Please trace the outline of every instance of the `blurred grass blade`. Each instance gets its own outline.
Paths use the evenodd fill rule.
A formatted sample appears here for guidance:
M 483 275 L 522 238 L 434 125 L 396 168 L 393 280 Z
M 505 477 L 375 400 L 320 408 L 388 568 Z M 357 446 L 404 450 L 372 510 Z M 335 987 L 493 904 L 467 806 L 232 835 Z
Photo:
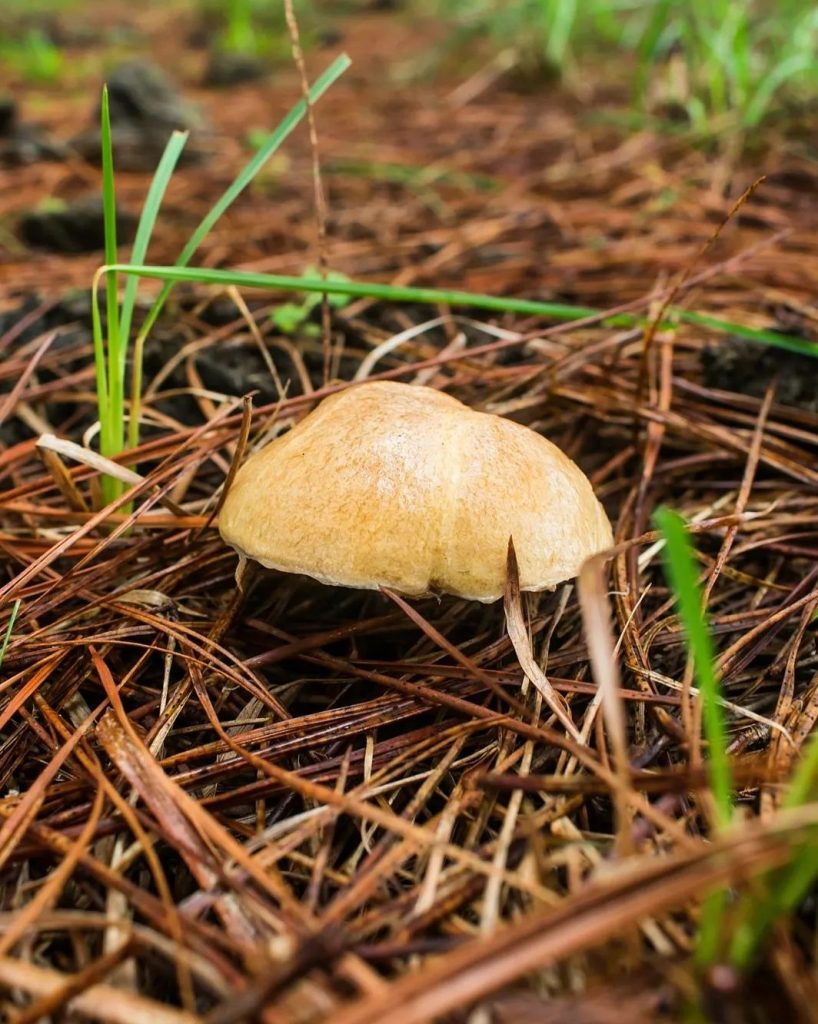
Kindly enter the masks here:
M 637 62 L 634 77 L 633 95 L 635 104 L 642 106 L 646 101 L 650 76 L 656 65 L 656 60 L 661 41 L 669 22 L 672 0 L 658 0 L 652 8 L 647 23 L 637 46 Z
M 795 54 L 784 61 L 771 67 L 765 76 L 758 84 L 751 99 L 747 105 L 743 119 L 745 127 L 757 127 L 767 114 L 775 94 L 787 81 L 802 73 L 815 69 L 815 57 L 813 53 Z
M 816 790 L 818 790 L 818 732 L 814 732 L 811 737 L 805 753 L 791 782 L 783 802 L 783 808 L 795 808 L 803 805 L 816 797 Z
M 732 932 L 728 955 L 729 963 L 738 971 L 745 972 L 751 967 L 769 930 L 778 918 L 795 910 L 805 898 L 813 886 L 818 875 L 818 859 L 816 855 L 816 829 L 812 828 L 806 832 L 789 865 L 759 880 L 759 886 L 763 888 L 764 895 L 759 895 L 758 889 L 745 896 L 738 913 L 738 921 Z
M 733 324 L 727 321 L 697 312 L 684 310 L 680 313 L 678 319 L 683 322 L 706 327 L 722 332 L 731 333 L 743 339 L 818 358 L 818 343 L 805 339 L 791 337 L 769 330 L 747 327 L 743 325 Z
M 565 64 L 577 15 L 577 0 L 551 0 L 546 21 L 546 57 L 555 68 L 562 69 Z
M 818 858 L 816 854 L 816 828 L 806 832 L 789 865 L 761 879 L 758 887 L 745 896 L 739 909 L 737 926 L 733 930 L 729 952 L 730 965 L 743 973 L 750 968 L 770 928 L 778 917 L 794 911 L 806 897 L 818 877 Z M 782 803 L 784 809 L 793 809 L 802 806 L 815 798 L 818 787 L 818 732 L 814 732 L 811 737 Z

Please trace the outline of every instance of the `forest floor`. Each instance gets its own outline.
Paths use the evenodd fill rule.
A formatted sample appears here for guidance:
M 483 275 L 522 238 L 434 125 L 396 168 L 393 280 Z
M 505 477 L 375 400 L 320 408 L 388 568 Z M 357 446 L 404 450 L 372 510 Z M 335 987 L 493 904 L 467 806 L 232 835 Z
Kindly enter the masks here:
M 601 316 L 578 323 L 360 299 L 332 309 L 332 374 L 324 379 L 319 307 L 289 334 L 274 317 L 282 296 L 181 285 L 147 343 L 143 443 L 118 461 L 137 470 L 133 510 L 101 506 L 98 467 L 43 453 L 36 440 L 46 433 L 92 448 L 96 419 L 89 286 L 103 260 L 94 128 L 100 83 L 124 60 L 152 60 L 198 113 L 189 148 L 197 157 L 173 175 L 148 255 L 167 265 L 250 155 L 258 133 L 269 132 L 300 97 L 299 73 L 286 61 L 259 80 L 221 88 L 204 85 L 208 32 L 188 8 L 80 3 L 61 15 L 1 15 L 44 26 L 59 41 L 64 60 L 56 80 L 32 82 L 14 61 L 0 66 L 0 87 L 18 106 L 0 125 L 0 624 L 12 625 L 0 680 L 0 984 L 9 1021 L 39 1020 L 70 1003 L 82 1019 L 140 1022 L 403 1024 L 430 1020 L 636 1022 L 679 1018 L 695 997 L 692 954 L 702 894 L 715 885 L 743 886 L 785 858 L 790 827 L 776 817 L 780 788 L 818 716 L 818 400 L 810 358 L 688 322 L 657 332 L 646 353 L 643 327 L 613 327 Z M 326 215 L 327 265 L 355 280 L 447 288 L 652 315 L 675 287 L 673 305 L 740 326 L 817 340 L 818 186 L 813 111 L 771 125 L 740 154 L 660 123 L 629 126 L 627 98 L 615 80 L 519 83 L 485 59 L 424 70 L 446 31 L 396 11 L 339 16 L 305 54 L 313 78 L 343 50 L 353 66 L 315 107 Z M 383 594 L 329 588 L 305 578 L 258 572 L 242 592 L 212 516 L 242 429 L 242 395 L 254 393 L 251 442 L 303 416 L 320 396 L 350 380 L 375 346 L 435 318 L 366 370 L 443 389 L 471 405 L 528 424 L 558 443 L 589 475 L 613 522 L 617 545 L 608 578 L 632 773 L 614 777 L 575 586 L 525 598 L 530 646 L 554 687 L 565 696 L 584 744 L 570 742 L 524 677 L 498 605 L 434 598 L 403 606 Z M 666 584 L 651 514 L 667 503 L 693 525 L 729 717 L 742 827 L 716 835 L 682 633 Z M 210 233 L 195 258 L 200 265 L 297 275 L 319 262 L 310 140 L 303 124 Z M 812 959 L 816 925 L 807 912 L 781 930 L 748 978 L 711 977 L 703 1014 L 726 1020 L 812 1019 L 818 1002 Z M 153 140 L 125 132 L 118 143 L 116 184 L 124 237 L 150 183 Z M 737 199 L 763 175 L 765 179 L 711 243 Z

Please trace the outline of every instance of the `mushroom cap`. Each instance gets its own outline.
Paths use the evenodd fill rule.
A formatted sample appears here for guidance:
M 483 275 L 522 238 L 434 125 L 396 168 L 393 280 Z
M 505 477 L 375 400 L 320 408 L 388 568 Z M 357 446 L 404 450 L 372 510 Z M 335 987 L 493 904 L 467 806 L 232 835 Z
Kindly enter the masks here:
M 611 526 L 584 473 L 561 450 L 533 430 L 495 415 L 473 411 L 454 398 L 431 388 L 388 382 L 368 382 L 328 397 L 296 426 L 250 457 L 237 474 L 218 517 L 221 536 L 243 556 L 284 572 L 304 574 L 325 583 L 365 589 L 388 587 L 412 597 L 444 592 L 483 602 L 495 601 L 504 593 L 509 536 L 513 539 L 522 590 L 545 590 L 577 575 L 583 560 L 612 544 Z

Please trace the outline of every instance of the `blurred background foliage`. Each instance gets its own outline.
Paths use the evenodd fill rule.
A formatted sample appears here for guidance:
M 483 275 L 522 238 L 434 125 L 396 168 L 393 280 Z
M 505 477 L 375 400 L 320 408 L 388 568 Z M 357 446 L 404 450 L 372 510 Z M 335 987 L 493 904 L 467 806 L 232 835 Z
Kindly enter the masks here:
M 456 50 L 486 44 L 531 80 L 556 75 L 571 85 L 604 62 L 607 71 L 627 82 L 635 111 L 676 112 L 698 130 L 752 129 L 779 106 L 814 99 L 818 85 L 818 6 L 811 0 L 781 0 L 777 2 L 722 0 L 418 0 L 424 11 L 447 20 L 452 28 L 446 46 Z
M 465 75 L 492 61 L 517 85 L 536 90 L 555 80 L 576 91 L 599 80 L 624 90 L 636 125 L 647 117 L 711 136 L 750 132 L 768 118 L 812 103 L 818 93 L 818 7 L 813 0 L 492 0 L 312 0 L 294 0 L 304 45 L 333 36 L 334 26 L 350 13 L 387 8 L 398 18 L 437 25 L 436 42 L 407 68 L 395 54 L 395 73 L 407 78 L 424 77 L 453 66 Z M 187 6 L 207 27 L 218 50 L 271 60 L 290 59 L 283 0 L 189 0 L 172 6 Z M 58 40 L 52 40 L 40 16 L 70 12 L 73 0 L 4 0 L 0 12 L 0 58 L 20 68 L 33 83 L 57 79 L 63 69 Z M 146 6 L 166 7 L 155 0 Z

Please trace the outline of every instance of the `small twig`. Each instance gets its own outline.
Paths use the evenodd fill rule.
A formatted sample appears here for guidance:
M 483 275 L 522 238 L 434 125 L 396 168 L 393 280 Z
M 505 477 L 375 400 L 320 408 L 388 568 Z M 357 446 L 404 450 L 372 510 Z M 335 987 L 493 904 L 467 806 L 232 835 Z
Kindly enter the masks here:
M 43 340 L 34 353 L 9 394 L 5 396 L 0 404 L 0 426 L 4 423 L 9 414 L 13 411 L 37 366 L 52 344 L 56 336 L 57 331 L 51 331 Z
M 299 72 L 303 98 L 306 109 L 311 153 L 317 238 L 317 249 L 319 272 L 322 278 L 326 278 L 328 267 L 326 249 L 327 234 L 326 229 L 327 214 L 326 201 L 322 183 L 317 130 L 313 106 L 309 92 L 309 84 L 300 39 L 298 25 L 292 0 L 284 0 L 284 9 L 290 37 L 293 56 Z M 328 295 L 324 292 L 322 299 L 323 375 L 325 385 L 329 381 L 331 362 L 331 325 L 330 308 Z
M 617 807 L 617 844 L 619 856 L 626 856 L 632 852 L 631 831 L 632 818 L 631 807 L 630 763 L 625 712 L 620 693 L 620 678 L 613 637 L 611 619 L 603 574 L 604 556 L 593 556 L 583 564 L 578 581 L 578 590 L 586 640 L 593 673 L 601 692 L 602 710 L 612 748 L 618 786 L 614 794 Z
M 202 1024 L 202 1018 L 195 1014 L 180 1010 L 146 997 L 130 993 L 105 984 L 92 984 L 69 999 L 69 1009 L 102 1024 Z M 7 957 L 0 957 L 0 982 L 4 987 L 21 989 L 42 998 L 57 992 L 61 996 L 67 986 L 72 984 L 78 976 L 67 976 L 57 971 Z
M 252 420 L 252 395 L 245 395 L 243 399 L 243 412 L 238 441 L 232 458 L 227 476 L 224 481 L 217 501 L 206 520 L 193 536 L 193 541 L 198 540 L 203 532 L 209 529 L 221 510 L 237 473 L 242 463 L 247 446 Z
M 647 374 L 647 358 L 656 334 L 668 308 L 672 305 L 676 297 L 703 258 L 716 242 L 727 225 L 754 193 L 766 180 L 766 175 L 761 175 L 751 184 L 733 204 L 716 228 L 703 244 L 690 262 L 683 270 L 674 284 L 665 294 L 648 323 L 645 330 L 639 373 L 636 390 L 637 404 L 641 401 Z
M 95 985 L 129 957 L 133 946 L 133 937 L 129 936 L 117 948 L 106 953 L 66 980 L 64 984 L 38 999 L 15 1016 L 14 1024 L 37 1024 L 45 1018 L 52 1016 L 81 994 Z

